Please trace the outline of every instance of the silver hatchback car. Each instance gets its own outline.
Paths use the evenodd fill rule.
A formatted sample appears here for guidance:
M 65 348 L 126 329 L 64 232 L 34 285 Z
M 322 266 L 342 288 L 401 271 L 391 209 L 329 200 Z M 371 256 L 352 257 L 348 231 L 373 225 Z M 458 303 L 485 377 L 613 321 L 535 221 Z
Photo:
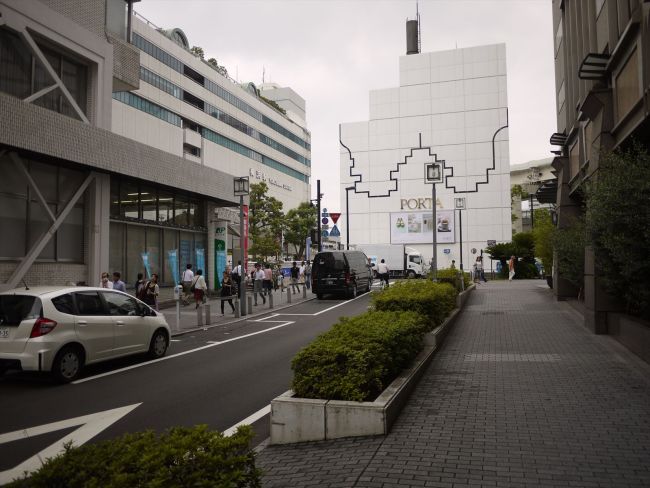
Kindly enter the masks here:
M 170 329 L 163 315 L 153 310 L 149 306 L 125 293 L 101 288 L 81 287 L 35 287 L 30 289 L 17 289 L 0 293 L 0 374 L 9 369 L 16 368 L 28 371 L 50 371 L 56 379 L 62 382 L 70 382 L 78 377 L 84 365 L 133 354 L 148 353 L 151 358 L 164 357 L 170 341 Z

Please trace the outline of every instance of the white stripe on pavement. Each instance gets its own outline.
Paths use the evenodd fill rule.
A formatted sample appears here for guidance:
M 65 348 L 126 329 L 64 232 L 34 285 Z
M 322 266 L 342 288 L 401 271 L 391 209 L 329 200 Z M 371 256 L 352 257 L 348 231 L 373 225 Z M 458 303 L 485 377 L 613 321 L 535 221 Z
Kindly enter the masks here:
M 224 436 L 229 436 L 233 435 L 238 427 L 242 425 L 250 425 L 271 412 L 271 405 L 269 404 L 258 411 L 254 413 L 245 419 L 239 422 L 223 432 Z

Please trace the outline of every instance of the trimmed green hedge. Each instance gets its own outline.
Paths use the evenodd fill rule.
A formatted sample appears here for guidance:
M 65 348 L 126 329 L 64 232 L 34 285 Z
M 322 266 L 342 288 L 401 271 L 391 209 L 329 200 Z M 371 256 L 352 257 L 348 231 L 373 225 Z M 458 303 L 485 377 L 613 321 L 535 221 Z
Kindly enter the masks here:
M 215 487 L 232 488 L 261 487 L 260 472 L 254 465 L 254 454 L 249 447 L 253 432 L 250 426 L 241 426 L 233 436 L 227 437 L 218 432 L 208 430 L 207 426 L 197 426 L 192 428 L 176 427 L 159 436 L 151 431 L 125 435 L 108 441 L 76 447 L 66 446 L 65 454 L 49 460 L 32 476 L 15 481 L 6 486 L 13 488 L 158 488 L 193 487 L 200 488 Z
M 457 293 L 453 285 L 446 283 L 437 283 L 419 280 L 421 281 L 400 281 L 379 293 L 372 294 L 372 302 L 376 311 L 413 311 L 426 317 L 428 324 L 427 330 L 433 330 L 436 326 L 440 325 L 449 314 L 456 306 L 456 299 Z
M 459 293 L 461 291 L 460 282 L 460 271 L 457 269 L 446 268 L 437 270 L 436 277 L 439 282 L 444 283 L 451 283 Z M 469 273 L 463 271 L 464 285 L 465 290 L 470 286 L 472 282 Z
M 294 372 L 292 387 L 297 397 L 357 401 L 373 401 L 411 361 L 421 349 L 423 336 L 427 328 L 427 324 L 422 315 L 412 312 L 381 312 L 373 311 L 351 318 L 342 318 L 332 329 L 318 337 L 295 356 L 292 362 L 292 368 Z

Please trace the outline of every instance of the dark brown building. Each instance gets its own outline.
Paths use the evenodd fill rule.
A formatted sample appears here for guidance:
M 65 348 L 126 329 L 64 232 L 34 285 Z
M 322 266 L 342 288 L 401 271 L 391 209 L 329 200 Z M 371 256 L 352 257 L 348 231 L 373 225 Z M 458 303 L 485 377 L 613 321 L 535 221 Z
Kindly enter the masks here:
M 580 213 L 582 202 L 579 189 L 584 180 L 597 173 L 600 153 L 628 145 L 633 139 L 650 146 L 650 0 L 553 0 L 553 21 L 555 45 L 555 69 L 558 131 L 551 138 L 551 144 L 560 146 L 561 151 L 552 164 L 558 173 L 557 212 L 559 227 L 571 225 L 572 216 Z M 619 327 L 608 323 L 608 312 L 614 310 L 615 305 L 599 286 L 598 271 L 594 263 L 593 255 L 587 247 L 585 261 L 585 324 L 597 333 L 622 334 Z M 576 294 L 576 290 L 561 276 L 555 275 L 555 290 L 559 299 Z

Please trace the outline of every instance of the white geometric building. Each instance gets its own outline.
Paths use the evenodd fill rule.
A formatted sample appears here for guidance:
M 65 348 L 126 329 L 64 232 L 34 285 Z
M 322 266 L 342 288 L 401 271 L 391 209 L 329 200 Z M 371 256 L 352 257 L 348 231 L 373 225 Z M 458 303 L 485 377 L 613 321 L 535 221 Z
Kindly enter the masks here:
M 500 243 L 511 239 L 510 175 L 508 142 L 506 56 L 505 44 L 497 44 L 441 52 L 413 54 L 400 57 L 400 87 L 370 91 L 370 121 L 346 123 L 340 125 L 341 207 L 345 218 L 346 188 L 354 188 L 349 190 L 350 244 L 407 244 L 421 251 L 428 263 L 432 256 L 432 187 L 424 182 L 424 163 L 439 160 L 445 161 L 445 181 L 437 186 L 437 250 L 438 268 L 448 267 L 452 259 L 460 265 L 460 244 L 459 213 L 454 210 L 455 198 L 465 198 L 466 209 L 462 213 L 463 259 L 466 270 L 475 259 L 472 249 L 478 253 L 492 240 Z M 345 233 L 346 225 L 343 221 L 340 226 Z

